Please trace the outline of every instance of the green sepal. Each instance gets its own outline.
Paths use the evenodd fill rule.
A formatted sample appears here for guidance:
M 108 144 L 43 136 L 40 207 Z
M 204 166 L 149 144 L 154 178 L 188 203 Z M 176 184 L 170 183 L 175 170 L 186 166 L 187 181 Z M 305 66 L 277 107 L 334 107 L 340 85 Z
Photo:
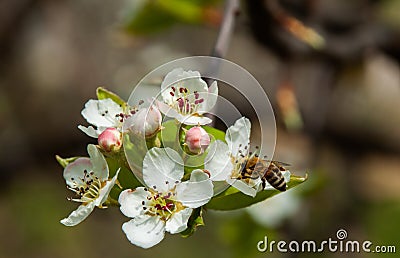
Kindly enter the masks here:
M 187 229 L 180 233 L 183 238 L 186 238 L 190 236 L 196 231 L 198 226 L 204 226 L 205 224 L 202 215 L 203 211 L 202 207 L 201 207 L 193 210 L 192 214 L 189 219 L 187 225 Z
M 252 197 L 244 194 L 235 188 L 230 186 L 226 191 L 212 198 L 210 202 L 205 205 L 206 209 L 220 210 L 225 211 L 238 209 L 250 206 L 251 205 L 265 200 L 277 194 L 282 193 L 277 190 L 265 190 L 258 192 L 256 196 Z M 308 177 L 307 173 L 304 177 L 291 175 L 290 180 L 288 183 L 287 191 L 288 190 L 306 181 Z
M 106 98 L 112 99 L 115 103 L 119 104 L 125 111 L 126 106 L 127 108 L 127 103 L 116 94 L 102 87 L 98 87 L 96 91 L 97 98 L 100 100 L 103 99 L 108 99 Z
M 65 159 L 60 157 L 61 156 L 57 155 L 55 157 L 59 164 L 64 168 L 70 163 L 72 163 L 74 161 L 80 157 L 76 157 L 66 158 Z

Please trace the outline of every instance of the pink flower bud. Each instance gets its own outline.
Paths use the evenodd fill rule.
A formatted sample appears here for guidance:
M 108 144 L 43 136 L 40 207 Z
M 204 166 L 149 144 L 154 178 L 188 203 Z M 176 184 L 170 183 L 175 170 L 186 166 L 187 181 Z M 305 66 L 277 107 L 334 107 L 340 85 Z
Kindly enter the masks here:
M 201 127 L 200 126 L 196 126 L 191 128 L 186 132 L 185 138 L 185 142 L 190 152 L 194 153 L 195 154 L 199 154 L 203 153 L 210 143 L 210 137 L 206 131 Z
M 150 138 L 156 135 L 161 129 L 162 116 L 158 108 L 154 106 L 150 106 L 149 108 L 143 108 L 138 111 L 133 115 L 126 120 L 125 125 L 125 129 L 129 130 L 136 134 L 140 135 L 144 134 L 145 138 Z
M 121 133 L 115 128 L 108 128 L 102 132 L 98 137 L 98 143 L 101 148 L 108 152 L 114 151 L 118 151 L 122 145 Z

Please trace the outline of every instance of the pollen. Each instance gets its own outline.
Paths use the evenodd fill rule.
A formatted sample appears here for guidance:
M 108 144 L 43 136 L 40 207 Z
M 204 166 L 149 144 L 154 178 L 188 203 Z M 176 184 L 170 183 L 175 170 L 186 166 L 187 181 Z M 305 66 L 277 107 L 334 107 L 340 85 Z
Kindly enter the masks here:
M 72 184 L 71 186 L 68 186 L 68 190 L 69 189 L 76 193 L 79 198 L 68 198 L 68 200 L 84 203 L 88 203 L 94 200 L 99 196 L 100 190 L 104 185 L 104 182 L 100 182 L 102 181 L 96 176 L 95 176 L 93 171 L 87 172 L 89 171 L 85 170 L 83 172 L 83 177 L 79 177 L 77 181 L 75 178 L 71 178 Z
M 197 112 L 199 108 L 200 104 L 204 102 L 204 99 L 200 97 L 200 94 L 196 91 L 195 90 L 192 94 L 187 87 L 183 87 L 171 87 L 169 93 L 173 98 L 173 100 L 170 104 L 171 107 L 178 111 L 183 115 L 193 114 Z
M 147 215 L 154 216 L 159 216 L 162 221 L 166 221 L 171 218 L 172 215 L 182 209 L 182 204 L 174 199 L 175 195 L 175 192 L 161 193 L 156 191 L 152 189 L 147 190 L 152 194 L 147 197 L 147 201 L 142 201 L 142 208 Z

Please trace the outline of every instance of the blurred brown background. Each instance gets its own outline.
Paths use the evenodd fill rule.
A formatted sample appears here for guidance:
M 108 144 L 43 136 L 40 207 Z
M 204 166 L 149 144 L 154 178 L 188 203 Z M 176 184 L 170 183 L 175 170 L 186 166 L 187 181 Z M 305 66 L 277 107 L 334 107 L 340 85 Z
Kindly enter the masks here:
M 135 84 L 146 74 L 159 65 L 180 57 L 211 54 L 223 16 L 224 1 L 174 0 L 165 5 L 166 1 L 22 0 L 0 2 L 0 141 L 0 185 L 0 257 L 153 257 L 161 255 L 165 257 L 253 257 L 284 256 L 278 253 L 258 253 L 256 243 L 267 235 L 275 240 L 321 240 L 334 237 L 339 228 L 346 229 L 351 240 L 371 240 L 374 244 L 395 245 L 400 252 L 400 75 L 400 2 L 395 0 L 362 0 L 350 1 L 318 0 L 242 1 L 234 32 L 225 58 L 247 69 L 265 89 L 274 107 L 278 124 L 276 159 L 293 164 L 292 172 L 301 175 L 308 170 L 310 179 L 296 190 L 296 209 L 280 214 L 280 221 L 271 226 L 259 223 L 246 210 L 226 213 L 208 211 L 205 219 L 206 225 L 188 239 L 168 235 L 160 245 L 149 250 L 142 250 L 130 244 L 121 230 L 122 223 L 127 220 L 117 209 L 97 210 L 83 223 L 74 228 L 66 228 L 58 222 L 77 206 L 64 198 L 72 194 L 66 190 L 61 170 L 54 158 L 55 153 L 65 157 L 86 154 L 86 144 L 94 141 L 77 129 L 77 124 L 86 124 L 79 114 L 87 99 L 94 97 L 97 86 L 104 86 L 127 99 Z M 380 254 L 352 253 L 348 257 L 374 257 Z M 289 257 L 308 257 L 310 254 L 285 254 Z M 346 255 L 326 253 L 327 258 Z M 244 105 L 239 107 L 243 113 L 249 112 Z M 285 209 L 277 205 L 267 209 Z M 197 9 L 187 7 L 188 2 Z

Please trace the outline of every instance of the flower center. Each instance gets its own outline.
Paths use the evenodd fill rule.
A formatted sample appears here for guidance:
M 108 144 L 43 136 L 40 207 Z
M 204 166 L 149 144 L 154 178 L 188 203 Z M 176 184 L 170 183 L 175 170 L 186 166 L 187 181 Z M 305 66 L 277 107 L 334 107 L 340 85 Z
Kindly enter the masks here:
M 104 183 L 96 176 L 95 176 L 93 171 L 88 172 L 86 169 L 83 172 L 83 177 L 78 179 L 72 178 L 71 179 L 73 186 L 68 186 L 68 190 L 69 189 L 73 191 L 80 197 L 79 199 L 73 198 L 68 198 L 69 200 L 78 202 L 87 203 L 88 203 L 96 199 L 99 195 L 100 190 L 104 185 Z
M 139 100 L 138 105 L 133 106 L 129 107 L 129 112 L 127 113 L 120 113 L 115 115 L 115 119 L 117 119 L 119 123 L 123 123 L 124 121 L 125 120 L 135 114 L 139 111 L 140 107 L 144 102 L 143 100 Z
M 183 209 L 182 204 L 174 199 L 176 194 L 173 190 L 165 194 L 156 191 L 152 189 L 145 188 L 145 191 L 150 191 L 150 196 L 147 197 L 147 201 L 142 201 L 142 207 L 146 214 L 152 216 L 159 216 L 162 221 L 167 221 L 174 213 L 179 211 Z
M 194 91 L 192 95 L 186 87 L 177 87 L 171 86 L 169 94 L 173 97 L 173 102 L 169 105 L 176 110 L 178 110 L 181 114 L 185 115 L 189 114 L 196 113 L 200 104 L 204 102 L 204 98 L 200 98 L 200 94 L 196 91 Z
M 248 146 L 250 145 L 246 145 L 245 144 L 244 149 L 242 144 L 239 145 L 239 149 L 237 152 L 236 156 L 231 155 L 231 161 L 234 166 L 233 167 L 231 178 L 237 179 L 241 177 L 242 172 L 245 168 L 248 158 Z

